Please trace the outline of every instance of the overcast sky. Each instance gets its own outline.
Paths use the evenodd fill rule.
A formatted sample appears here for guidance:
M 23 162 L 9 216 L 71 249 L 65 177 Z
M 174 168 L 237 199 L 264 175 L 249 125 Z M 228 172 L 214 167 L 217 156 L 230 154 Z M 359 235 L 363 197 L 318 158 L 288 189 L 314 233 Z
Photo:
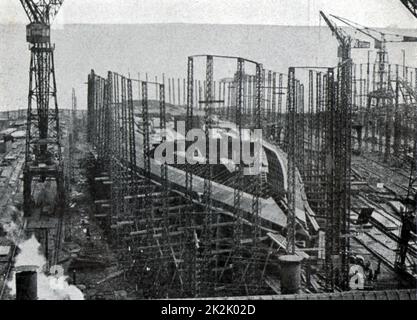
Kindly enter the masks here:
M 62 10 L 57 19 L 56 23 L 153 23 L 197 23 L 242 24 L 298 25 L 319 25 L 319 10 L 342 16 L 367 26 L 384 27 L 417 28 L 417 21 L 398 0 L 65 0 Z M 0 0 L 0 23 L 27 23 L 26 17 L 19 0 Z

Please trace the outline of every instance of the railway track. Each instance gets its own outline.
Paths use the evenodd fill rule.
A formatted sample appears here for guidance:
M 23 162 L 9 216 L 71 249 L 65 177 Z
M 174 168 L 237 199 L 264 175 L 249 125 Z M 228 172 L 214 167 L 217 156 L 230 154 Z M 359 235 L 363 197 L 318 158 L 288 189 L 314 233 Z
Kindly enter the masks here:
M 371 158 L 364 156 L 366 155 L 361 155 L 365 160 L 370 161 L 377 165 L 381 167 L 385 170 L 387 169 L 394 173 L 402 176 L 407 179 L 409 179 L 408 173 L 407 170 L 401 169 L 400 168 L 396 169 L 395 170 L 391 167 L 375 160 Z M 401 170 L 404 170 L 405 173 L 402 173 Z
M 395 242 L 388 243 L 381 239 L 379 239 L 374 235 L 368 232 L 365 232 L 360 235 L 354 236 L 353 238 L 374 256 L 376 257 L 392 270 L 396 271 L 395 263 L 397 246 Z M 414 266 L 416 257 L 414 254 L 410 259 L 410 255 L 408 252 L 406 262 L 407 269 L 412 270 Z M 417 280 L 417 275 L 410 272 L 406 273 L 411 277 Z
M 375 176 L 383 180 L 387 178 L 387 176 L 377 172 L 359 163 L 355 163 L 354 166 L 359 167 L 363 170 L 363 171 L 372 173 Z M 407 182 L 406 186 L 400 184 L 396 182 L 390 181 L 389 183 L 402 190 L 406 192 L 408 191 L 408 179 Z M 396 192 L 390 188 L 389 187 L 389 191 L 393 192 L 396 195 L 394 196 L 398 196 Z M 399 173 L 391 169 L 390 168 L 391 172 L 395 174 L 399 174 Z M 388 167 L 382 167 L 385 169 L 389 169 Z M 402 174 L 401 174 L 399 175 L 406 176 Z
M 368 251 L 373 255 L 385 263 L 390 269 L 395 270 L 395 262 L 400 238 L 398 234 L 400 226 L 397 230 L 388 230 L 382 225 L 371 220 L 374 229 L 362 233 L 361 236 L 354 236 L 353 238 L 363 246 Z M 409 243 L 407 258 L 409 262 L 409 267 L 411 267 L 411 261 L 417 261 L 417 248 Z M 391 218 L 397 219 L 398 225 L 401 226 L 400 222 L 398 218 L 393 217 Z
M 18 158 L 15 165 L 12 166 L 14 174 L 10 176 L 5 185 L 7 185 L 7 189 L 3 191 L 4 198 L 3 196 L 2 202 L 1 211 L 4 212 L 8 206 L 14 202 L 16 195 L 21 187 L 22 182 L 19 178 L 15 181 L 14 185 L 11 184 L 13 176 L 19 177 L 23 170 L 23 162 L 20 158 L 24 156 L 23 153 L 23 145 L 18 147 L 16 151 Z M 1 289 L 0 294 L 0 300 L 2 300 L 5 292 L 6 287 L 11 271 L 13 267 L 13 259 L 16 254 L 17 247 L 14 243 L 11 248 L 8 260 L 6 264 L 6 271 L 3 276 Z M 24 230 L 22 225 L 18 235 L 20 236 Z
M 376 199 L 372 200 L 365 194 L 359 194 L 354 197 L 358 206 L 372 207 L 380 217 L 373 217 L 370 221 L 374 228 L 352 238 L 367 250 L 372 255 L 381 261 L 393 271 L 397 272 L 395 264 L 400 238 L 399 233 L 402 225 L 400 217 L 398 213 L 387 206 L 387 198 L 375 192 Z M 386 190 L 393 194 L 394 198 L 399 198 L 397 195 L 408 191 L 408 177 L 406 170 L 398 169 L 394 169 L 370 158 L 362 155 L 362 158 L 358 158 L 352 161 L 352 167 L 358 169 L 356 173 L 359 179 L 365 181 L 371 177 L 375 177 L 384 182 Z M 412 269 L 417 261 L 417 248 L 415 244 L 410 243 L 408 249 L 406 261 L 407 267 L 407 275 L 416 280 L 416 276 Z M 363 161 L 371 162 L 374 166 L 364 164 Z
M 383 213 L 398 226 L 398 229 L 392 230 L 393 229 L 388 229 L 383 225 L 377 221 L 372 219 L 370 220 L 375 228 L 397 244 L 398 245 L 400 238 L 398 234 L 402 224 L 398 216 L 395 216 L 386 211 L 382 206 L 377 203 L 373 202 L 372 200 L 366 199 L 362 196 L 357 197 L 367 206 L 375 207 L 378 208 L 380 213 Z M 409 245 L 409 252 L 413 257 L 417 259 L 417 247 L 414 245 Z
M 367 233 L 364 233 L 359 236 L 354 236 L 353 239 L 360 243 L 363 247 L 380 260 L 392 270 L 394 270 L 395 253 L 391 250 L 387 249 L 385 245 L 379 241 L 375 239 Z

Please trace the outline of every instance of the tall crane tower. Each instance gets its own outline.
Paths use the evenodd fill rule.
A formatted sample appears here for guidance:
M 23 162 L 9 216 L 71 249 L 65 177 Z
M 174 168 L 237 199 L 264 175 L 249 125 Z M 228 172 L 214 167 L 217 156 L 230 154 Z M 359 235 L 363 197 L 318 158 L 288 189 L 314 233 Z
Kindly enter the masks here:
M 58 12 L 64 0 L 20 0 L 30 22 L 26 27 L 27 41 L 30 45 L 30 53 L 31 51 L 27 117 L 26 140 L 24 175 L 24 210 L 25 216 L 30 216 L 33 205 L 32 190 L 33 182 L 43 183 L 47 180 L 54 180 L 56 184 L 57 197 L 59 206 L 64 204 L 64 179 L 61 150 L 59 118 L 54 59 L 54 46 L 51 42 L 50 33 L 51 22 Z
M 370 42 L 357 39 L 348 34 L 344 29 L 340 27 L 331 19 L 324 13 L 320 10 L 320 15 L 324 20 L 331 31 L 336 38 L 339 44 L 338 51 L 338 55 L 340 63 L 342 64 L 351 58 L 351 53 L 352 49 L 365 49 L 370 48 Z M 363 121 L 362 121 L 359 113 L 353 113 L 353 119 L 352 128 L 357 131 L 357 136 L 359 148 L 358 152 L 360 152 L 362 139 L 362 135 Z
M 336 25 L 330 18 L 325 15 L 323 11 L 320 11 L 320 14 L 336 38 L 339 44 L 339 48 L 338 55 L 341 62 L 345 61 L 351 58 L 351 52 L 352 48 L 370 48 L 370 43 L 366 41 L 362 41 L 358 39 L 352 37 L 341 28 Z
M 374 40 L 375 44 L 375 49 L 377 49 L 377 57 L 376 62 L 378 66 L 378 78 L 377 87 L 379 91 L 385 90 L 384 85 L 386 84 L 387 70 L 386 66 L 388 63 L 388 52 L 386 47 L 387 43 L 400 43 L 417 42 L 417 38 L 413 37 L 390 33 L 384 32 L 371 28 L 361 25 L 357 23 L 341 17 L 330 15 L 334 18 L 342 22 L 346 25 L 354 30 L 363 34 L 369 37 Z

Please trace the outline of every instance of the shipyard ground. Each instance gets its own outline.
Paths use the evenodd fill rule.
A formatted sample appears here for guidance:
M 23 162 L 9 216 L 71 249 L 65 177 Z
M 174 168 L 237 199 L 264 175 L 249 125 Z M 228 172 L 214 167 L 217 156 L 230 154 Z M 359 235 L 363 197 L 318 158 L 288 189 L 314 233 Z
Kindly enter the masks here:
M 27 219 L 21 218 L 22 190 L 22 171 L 24 160 L 24 140 L 16 140 L 8 152 L 2 155 L 3 162 L 1 179 L 0 202 L 3 214 L 0 222 L 4 225 L 12 221 L 20 225 L 22 233 L 31 233 L 31 224 L 36 218 L 36 225 L 48 226 L 48 257 L 56 257 L 58 264 L 63 266 L 69 282 L 81 289 L 86 300 L 103 299 L 139 299 L 144 298 L 142 289 L 132 281 L 123 262 L 118 260 L 118 254 L 107 241 L 104 233 L 93 214 L 95 208 L 87 181 L 86 161 L 89 155 L 90 148 L 86 141 L 86 133 L 82 132 L 76 145 L 74 168 L 74 178 L 71 182 L 71 187 L 67 201 L 67 209 L 64 213 L 60 231 L 57 215 L 40 214 L 41 210 L 36 211 L 38 216 Z M 359 255 L 376 265 L 380 264 L 380 273 L 377 280 L 367 284 L 367 290 L 377 290 L 415 288 L 415 283 L 399 275 L 394 268 L 395 251 L 397 247 L 396 236 L 398 236 L 400 225 L 398 216 L 387 202 L 402 193 L 407 185 L 407 169 L 388 167 L 382 160 L 369 153 L 364 153 L 360 156 L 354 156 L 353 161 L 354 185 L 356 181 L 357 187 L 352 199 L 353 216 L 362 205 L 373 207 L 379 212 L 375 219 L 371 220 L 371 227 L 365 230 L 358 230 L 351 243 L 352 254 Z M 6 284 L 13 273 L 13 263 L 18 250 L 8 236 L 4 232 L 0 238 L 1 254 L 0 264 L 2 277 L 0 281 L 2 299 L 13 299 Z M 279 293 L 279 279 L 269 279 L 268 283 L 274 293 Z M 302 292 L 313 292 L 304 282 Z M 320 277 L 314 287 L 320 292 Z M 388 224 L 384 219 L 398 227 L 385 228 Z M 414 257 L 416 248 L 410 247 Z M 9 210 L 10 206 L 14 206 L 17 210 Z M 40 234 L 38 229 L 35 233 Z

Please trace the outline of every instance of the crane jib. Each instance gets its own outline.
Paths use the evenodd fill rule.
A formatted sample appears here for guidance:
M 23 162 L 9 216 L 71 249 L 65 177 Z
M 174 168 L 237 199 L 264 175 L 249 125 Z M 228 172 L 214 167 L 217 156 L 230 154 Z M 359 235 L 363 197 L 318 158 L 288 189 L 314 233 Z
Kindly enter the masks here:
M 49 25 L 54 18 L 57 14 L 64 1 L 65 0 L 20 0 L 21 3 L 31 23 L 39 23 Z

